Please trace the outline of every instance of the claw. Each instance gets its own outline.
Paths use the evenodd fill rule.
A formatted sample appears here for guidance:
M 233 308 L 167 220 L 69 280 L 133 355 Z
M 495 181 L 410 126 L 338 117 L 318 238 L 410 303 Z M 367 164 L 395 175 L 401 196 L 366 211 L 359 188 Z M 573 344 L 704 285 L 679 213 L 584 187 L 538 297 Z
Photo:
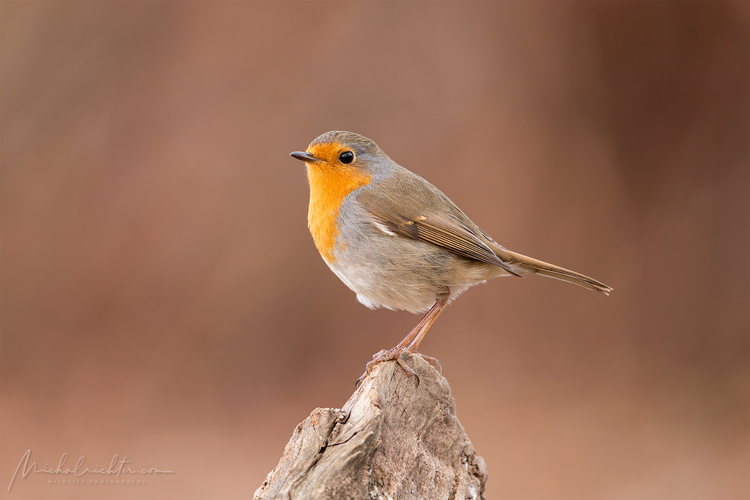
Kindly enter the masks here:
M 405 371 L 408 376 L 412 377 L 416 377 L 417 387 L 419 387 L 420 379 L 416 372 L 409 366 L 408 366 L 403 358 L 403 351 L 399 353 L 396 360 L 401 366 Z
M 422 354 L 420 353 L 424 360 L 431 364 L 442 376 L 443 370 L 443 364 L 436 358 Z

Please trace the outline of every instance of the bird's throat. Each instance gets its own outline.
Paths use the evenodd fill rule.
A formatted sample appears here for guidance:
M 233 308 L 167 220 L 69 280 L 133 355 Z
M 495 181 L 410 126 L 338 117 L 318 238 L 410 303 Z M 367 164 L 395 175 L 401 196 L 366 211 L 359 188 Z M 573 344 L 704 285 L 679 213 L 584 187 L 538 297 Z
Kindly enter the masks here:
M 348 194 L 365 185 L 369 184 L 371 177 L 354 168 L 339 168 L 326 164 L 307 164 L 307 171 L 310 188 L 310 199 L 308 215 L 308 225 L 315 244 L 324 260 L 331 265 L 334 261 L 334 252 L 336 241 L 339 231 L 336 222 L 340 211 L 341 205 Z

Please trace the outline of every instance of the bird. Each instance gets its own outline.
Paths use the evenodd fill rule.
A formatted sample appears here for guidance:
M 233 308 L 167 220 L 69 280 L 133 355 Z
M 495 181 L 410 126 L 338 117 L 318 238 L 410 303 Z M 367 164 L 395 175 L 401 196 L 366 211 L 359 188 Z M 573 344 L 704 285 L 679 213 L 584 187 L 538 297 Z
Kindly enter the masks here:
M 304 151 L 293 151 L 290 156 L 305 163 L 310 192 L 308 211 L 308 226 L 317 250 L 333 273 L 355 293 L 358 301 L 369 308 L 384 308 L 426 314 L 396 347 L 379 351 L 367 365 L 357 384 L 367 376 L 378 363 L 395 359 L 410 377 L 417 375 L 402 356 L 404 352 L 416 353 L 420 342 L 446 306 L 470 287 L 496 277 L 537 274 L 571 283 L 608 295 L 613 288 L 582 274 L 511 251 L 500 245 L 474 223 L 442 192 L 426 180 L 395 162 L 373 141 L 356 133 L 344 131 L 329 131 L 315 138 Z M 441 372 L 443 366 L 435 358 L 420 354 Z

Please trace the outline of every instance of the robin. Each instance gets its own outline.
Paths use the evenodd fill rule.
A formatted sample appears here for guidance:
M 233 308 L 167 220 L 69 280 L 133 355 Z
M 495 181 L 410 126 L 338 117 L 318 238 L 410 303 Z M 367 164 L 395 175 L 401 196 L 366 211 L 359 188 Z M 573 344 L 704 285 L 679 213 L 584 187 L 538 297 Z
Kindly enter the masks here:
M 397 346 L 376 353 L 358 382 L 369 374 L 375 364 L 395 359 L 409 375 L 416 375 L 401 356 L 404 351 L 415 353 L 426 333 L 445 307 L 471 286 L 499 276 L 521 277 L 527 274 L 538 274 L 576 284 L 608 295 L 612 288 L 587 276 L 510 251 L 497 243 L 468 218 L 447 196 L 427 181 L 391 160 L 373 141 L 358 134 L 344 131 L 331 131 L 316 137 L 304 152 L 292 152 L 291 156 L 306 163 L 310 192 L 308 225 L 316 247 L 329 267 L 357 296 L 358 301 L 370 308 L 382 307 L 415 313 L 428 312 Z M 434 358 L 422 356 L 438 368 L 439 362 Z

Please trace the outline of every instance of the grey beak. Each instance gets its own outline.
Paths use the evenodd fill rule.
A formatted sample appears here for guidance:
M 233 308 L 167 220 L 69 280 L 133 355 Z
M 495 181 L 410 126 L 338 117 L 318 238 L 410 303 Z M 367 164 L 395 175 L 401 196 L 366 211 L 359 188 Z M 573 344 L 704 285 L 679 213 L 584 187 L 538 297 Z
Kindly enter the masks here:
M 319 159 L 306 152 L 295 151 L 289 154 L 296 159 L 309 163 L 318 163 L 323 161 Z

